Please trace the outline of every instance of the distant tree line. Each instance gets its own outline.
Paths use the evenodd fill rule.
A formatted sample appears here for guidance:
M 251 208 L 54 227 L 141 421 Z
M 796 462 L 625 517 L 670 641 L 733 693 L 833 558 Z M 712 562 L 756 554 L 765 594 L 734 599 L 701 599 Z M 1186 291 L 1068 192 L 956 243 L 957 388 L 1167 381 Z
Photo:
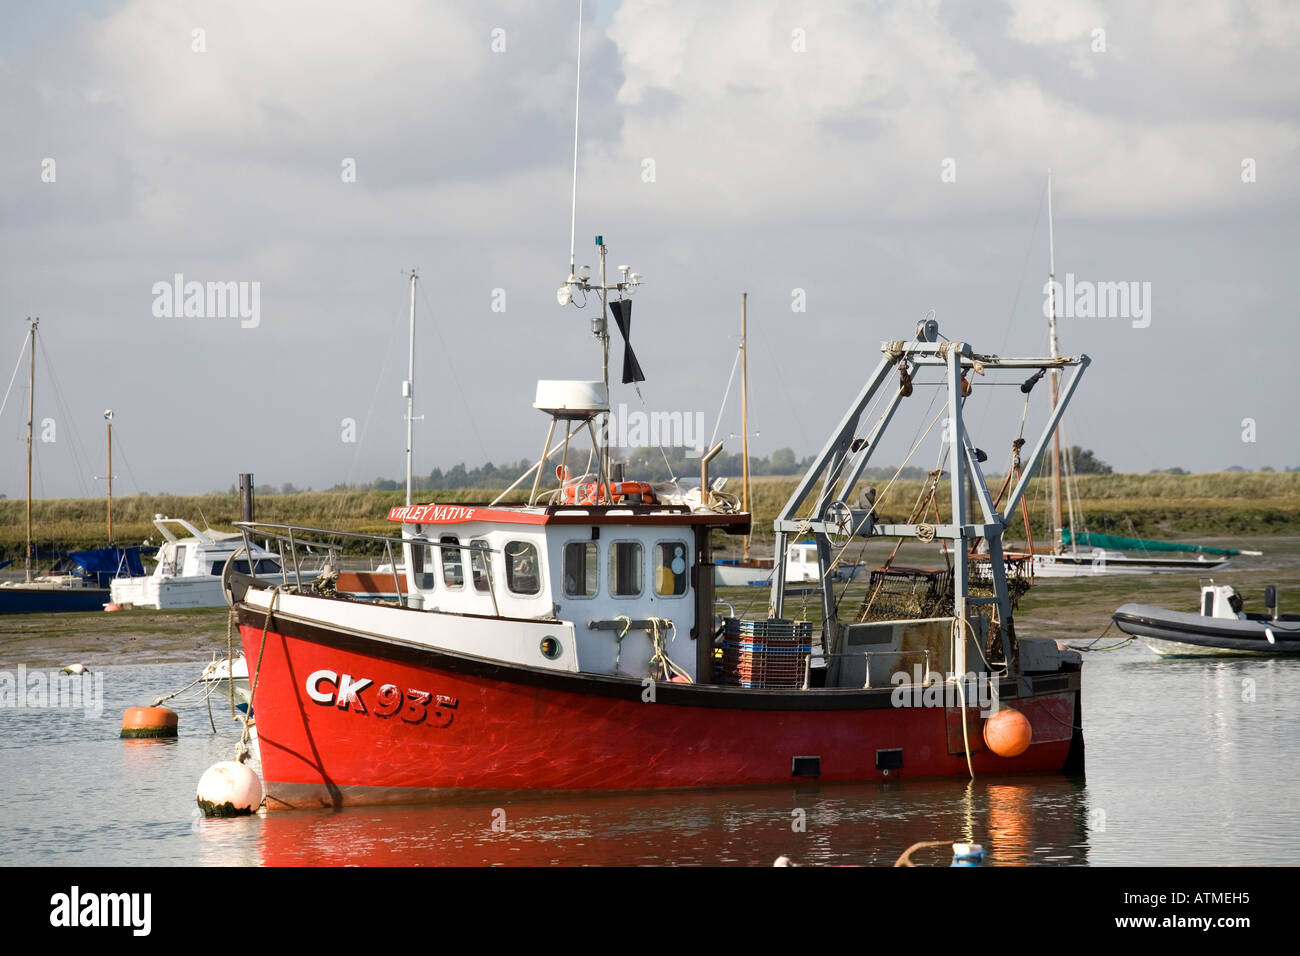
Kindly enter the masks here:
M 419 491 L 446 489 L 501 488 L 507 486 L 531 467 L 535 461 L 521 458 L 518 462 L 497 465 L 491 462 L 471 469 L 462 462 L 448 469 L 434 468 L 429 474 L 413 477 L 413 489 Z M 614 460 L 624 463 L 624 475 L 629 480 L 664 481 L 674 476 L 687 479 L 699 476 L 699 458 L 682 448 L 643 447 L 614 450 Z M 794 476 L 803 474 L 813 463 L 813 456 L 798 458 L 791 448 L 779 448 L 769 456 L 750 456 L 751 476 Z M 1115 470 L 1092 450 L 1076 445 L 1069 448 L 1075 474 L 1112 474 Z M 883 466 L 864 469 L 861 479 L 869 481 L 886 481 L 896 476 L 902 480 L 922 480 L 928 475 L 926 468 Z M 743 475 L 743 457 L 740 453 L 723 451 L 710 464 L 710 476 L 738 478 Z M 391 479 L 380 476 L 369 482 L 335 484 L 330 491 L 354 490 L 398 491 L 405 488 L 405 479 Z M 293 494 L 303 490 L 286 481 L 278 487 L 268 484 L 258 485 L 255 490 L 258 495 Z M 586 451 L 569 457 L 569 471 L 575 476 L 581 474 L 587 463 Z M 1189 475 L 1181 466 L 1164 469 L 1151 469 L 1151 474 Z M 1038 476 L 1049 475 L 1051 468 L 1048 455 L 1039 464 Z M 1250 470 L 1233 464 L 1223 470 L 1229 472 L 1244 472 Z M 1274 472 L 1274 468 L 1266 466 L 1256 469 L 1261 472 Z M 1300 465 L 1282 469 L 1287 472 L 1300 471 Z M 548 469 L 544 481 L 553 480 L 553 472 Z M 985 471 L 990 478 L 999 472 Z M 235 494 L 237 489 L 232 485 L 228 493 Z
M 1063 453 L 1062 457 L 1072 461 L 1074 474 L 1113 474 L 1113 467 L 1099 459 L 1091 449 L 1084 449 L 1076 445 L 1071 447 L 1067 453 Z M 1044 455 L 1040 462 L 1037 476 L 1043 476 L 1050 474 L 1052 469 L 1050 453 Z

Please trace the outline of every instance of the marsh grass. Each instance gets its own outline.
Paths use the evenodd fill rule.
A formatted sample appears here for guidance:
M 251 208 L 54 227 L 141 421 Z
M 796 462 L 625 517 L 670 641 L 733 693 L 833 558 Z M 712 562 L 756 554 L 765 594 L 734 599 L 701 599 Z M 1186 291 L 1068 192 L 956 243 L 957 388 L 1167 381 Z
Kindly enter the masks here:
M 1300 530 L 1300 473 L 1253 472 L 1186 475 L 1091 475 L 1078 477 L 1079 506 L 1088 530 L 1139 536 L 1295 534 Z M 386 520 L 388 509 L 404 501 L 403 491 L 327 491 L 257 496 L 258 520 L 369 533 L 394 533 L 398 528 Z M 159 542 L 152 520 L 155 512 L 228 531 L 240 512 L 237 495 L 212 493 L 197 496 L 141 495 L 114 499 L 114 531 L 118 543 Z M 56 549 L 102 546 L 107 538 L 105 502 L 99 499 L 44 499 L 33 502 L 34 535 L 40 547 Z M 793 477 L 762 477 L 752 481 L 755 537 L 770 538 L 772 520 L 799 482 Z M 882 494 L 875 507 L 883 519 L 901 521 L 908 517 L 924 486 L 921 481 L 899 481 L 886 491 L 887 482 L 874 482 Z M 21 559 L 25 534 L 24 502 L 20 499 L 0 500 L 0 555 Z M 490 501 L 497 492 L 483 489 L 450 489 L 419 493 L 418 500 L 453 503 Z M 1035 479 L 1026 496 L 1035 534 L 1041 534 L 1045 508 L 1044 481 Z M 942 513 L 948 513 L 949 487 L 942 482 L 936 497 Z M 739 492 L 739 482 L 734 479 L 726 490 Z M 1018 538 L 1018 521 L 1014 522 L 1010 538 Z M 1001 479 L 990 479 L 994 493 Z

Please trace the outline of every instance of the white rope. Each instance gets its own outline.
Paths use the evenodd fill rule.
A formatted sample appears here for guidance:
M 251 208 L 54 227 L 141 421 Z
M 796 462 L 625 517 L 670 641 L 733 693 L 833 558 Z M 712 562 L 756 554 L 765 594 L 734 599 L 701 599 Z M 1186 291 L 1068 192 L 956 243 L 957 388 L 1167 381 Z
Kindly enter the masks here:
M 676 633 L 673 621 L 656 618 L 651 618 L 651 638 L 654 651 L 650 661 L 656 679 L 670 679 L 673 674 L 681 677 L 688 682 L 693 683 L 688 673 L 672 661 L 666 654 L 666 643 L 661 629 L 672 629 L 674 642 Z

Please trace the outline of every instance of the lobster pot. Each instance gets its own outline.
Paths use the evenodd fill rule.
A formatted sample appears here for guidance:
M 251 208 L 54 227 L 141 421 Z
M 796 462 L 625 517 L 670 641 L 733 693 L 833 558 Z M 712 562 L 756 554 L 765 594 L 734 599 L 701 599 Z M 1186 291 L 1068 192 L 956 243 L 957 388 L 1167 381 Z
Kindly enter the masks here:
M 722 684 L 754 688 L 800 688 L 803 684 L 811 650 L 811 623 L 774 619 L 752 621 L 727 617 L 724 621 L 722 648 Z

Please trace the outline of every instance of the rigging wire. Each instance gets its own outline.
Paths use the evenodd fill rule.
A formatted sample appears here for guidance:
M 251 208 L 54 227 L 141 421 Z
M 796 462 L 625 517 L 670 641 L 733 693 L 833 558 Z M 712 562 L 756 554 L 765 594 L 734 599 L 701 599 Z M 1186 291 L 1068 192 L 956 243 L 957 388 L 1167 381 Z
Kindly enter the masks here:
M 43 335 L 38 341 L 47 376 L 54 394 L 57 413 L 62 416 L 72 436 L 69 446 L 73 461 L 73 473 L 83 498 L 92 497 L 85 482 L 85 475 L 89 470 L 86 464 L 88 457 L 76 426 L 76 419 L 72 416 L 64 399 L 58 376 L 46 350 Z
M 25 335 L 18 354 L 18 358 L 12 375 L 5 392 L 3 400 L 0 400 L 0 416 L 2 416 L 15 380 L 27 350 L 27 346 L 28 336 Z
M 786 404 L 804 443 L 804 448 L 811 445 L 807 432 L 803 425 L 803 420 L 797 411 L 794 401 L 786 385 L 782 372 L 781 367 L 773 350 L 768 336 L 759 335 L 761 340 L 769 355 L 781 391 L 786 400 Z M 756 324 L 762 321 L 756 316 Z
M 675 486 L 678 480 L 667 455 L 662 442 L 658 446 L 662 456 L 671 481 Z M 634 381 L 632 384 L 640 401 L 643 411 L 649 416 L 650 412 L 648 405 L 640 388 L 640 384 Z M 706 490 L 701 487 L 701 502 L 706 503 Z
M 481 433 L 473 416 L 472 410 L 466 398 L 465 390 L 461 385 L 455 364 L 451 360 L 452 353 L 448 350 L 442 336 L 436 317 L 426 295 L 423 304 L 443 355 L 447 360 L 447 366 L 451 375 L 458 396 L 465 411 L 467 421 L 480 447 L 484 462 L 490 461 L 488 451 L 482 439 Z
M 720 427 L 721 421 L 729 398 L 729 394 L 734 381 L 735 374 L 738 367 L 741 353 L 738 347 L 733 363 L 715 425 L 708 447 L 712 448 L 716 441 L 717 434 Z
M 122 462 L 131 481 L 136 494 L 140 494 L 141 490 L 130 464 L 129 458 L 126 454 L 123 442 L 120 433 L 116 438 L 114 443 Z
M 368 432 L 368 428 L 372 418 L 380 389 L 388 376 L 389 367 L 392 361 L 393 348 L 400 328 L 404 328 L 409 317 L 405 308 L 400 307 L 397 311 L 402 321 L 391 326 L 390 335 L 386 347 L 384 359 L 377 376 L 361 431 L 362 441 L 357 442 L 352 464 L 348 471 L 349 484 L 356 478 L 358 462 L 363 450 L 364 437 Z M 403 292 L 402 303 L 406 302 L 408 293 Z

